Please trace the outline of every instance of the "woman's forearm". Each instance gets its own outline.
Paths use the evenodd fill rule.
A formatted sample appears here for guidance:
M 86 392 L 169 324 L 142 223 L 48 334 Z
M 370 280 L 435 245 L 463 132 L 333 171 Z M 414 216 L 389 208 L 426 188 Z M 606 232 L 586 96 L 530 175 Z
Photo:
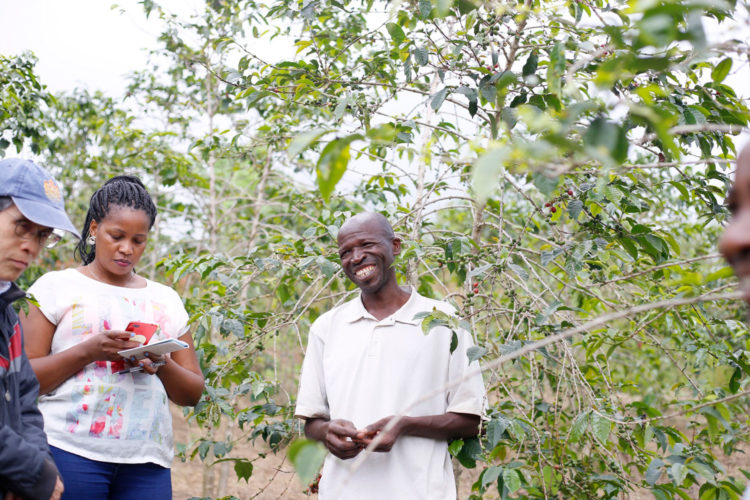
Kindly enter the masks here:
M 31 359 L 30 363 L 35 373 L 40 385 L 40 395 L 47 394 L 84 368 L 88 364 L 92 362 L 91 355 L 83 344 L 79 344 L 58 353 Z
M 173 359 L 169 359 L 165 365 L 159 368 L 157 375 L 162 382 L 169 398 L 175 403 L 182 406 L 193 406 L 197 404 L 202 394 L 204 387 L 204 379 L 202 375 L 194 372 L 182 366 Z

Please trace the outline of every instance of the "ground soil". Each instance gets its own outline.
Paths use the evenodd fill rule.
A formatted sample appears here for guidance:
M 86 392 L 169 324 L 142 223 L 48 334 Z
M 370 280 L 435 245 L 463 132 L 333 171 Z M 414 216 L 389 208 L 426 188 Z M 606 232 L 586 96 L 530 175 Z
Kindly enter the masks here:
M 294 474 L 292 465 L 286 460 L 284 451 L 273 455 L 260 439 L 255 443 L 245 442 L 236 445 L 229 456 L 254 459 L 254 471 L 248 482 L 238 480 L 230 463 L 225 467 L 227 475 L 226 488 L 222 494 L 227 496 L 231 495 L 242 500 L 252 499 L 269 500 L 278 499 L 282 500 L 315 499 L 318 495 L 305 493 L 305 489 Z M 202 497 L 205 472 L 206 468 L 196 456 L 195 460 L 184 462 L 176 459 L 172 467 L 173 499 L 178 500 Z M 748 469 L 748 456 L 750 456 L 750 444 L 741 446 L 745 453 L 737 452 L 728 457 L 723 457 L 720 450 L 714 450 L 717 456 L 727 469 L 727 475 L 742 478 L 739 468 Z M 199 434 L 196 424 L 189 425 L 185 420 L 180 409 L 173 405 L 172 412 L 175 442 L 186 443 Z M 457 477 L 459 499 L 466 499 L 471 493 L 471 485 L 476 481 L 481 468 L 471 470 L 459 469 Z M 624 498 L 631 500 L 641 500 L 652 499 L 653 495 L 646 490 L 632 492 Z M 207 470 L 215 485 L 219 481 L 221 464 Z M 490 490 L 484 498 L 488 500 L 498 498 L 495 491 Z M 213 498 L 218 498 L 217 489 L 211 489 L 208 495 Z M 265 458 L 261 458 L 259 454 L 265 454 Z M 697 487 L 695 493 L 697 498 Z
M 232 450 L 231 455 L 237 457 L 255 458 L 253 474 L 248 482 L 238 480 L 231 463 L 228 465 L 225 495 L 233 495 L 242 500 L 250 499 L 269 500 L 277 499 L 284 500 L 315 499 L 318 495 L 305 493 L 283 451 L 275 455 L 259 440 L 254 443 L 241 443 Z M 173 500 L 185 500 L 196 497 L 200 498 L 203 492 L 204 473 L 205 467 L 198 457 L 194 460 L 185 462 L 175 459 L 172 469 Z M 186 422 L 179 407 L 172 406 L 172 413 L 175 443 L 186 443 L 197 434 L 197 427 Z M 462 469 L 459 473 L 457 480 L 459 487 L 459 498 L 467 499 L 471 490 L 471 484 L 475 481 L 479 471 Z M 220 465 L 216 465 L 213 472 L 214 484 L 218 481 Z M 266 458 L 260 458 L 258 453 L 266 453 Z

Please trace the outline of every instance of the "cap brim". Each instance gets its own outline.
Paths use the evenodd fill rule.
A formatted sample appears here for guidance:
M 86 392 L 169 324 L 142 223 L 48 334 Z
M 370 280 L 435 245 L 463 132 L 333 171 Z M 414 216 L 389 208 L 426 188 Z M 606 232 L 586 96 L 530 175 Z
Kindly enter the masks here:
M 24 216 L 33 222 L 40 225 L 66 231 L 74 235 L 80 239 L 80 234 L 73 225 L 65 212 L 50 205 L 17 197 L 11 196 L 15 205 Z

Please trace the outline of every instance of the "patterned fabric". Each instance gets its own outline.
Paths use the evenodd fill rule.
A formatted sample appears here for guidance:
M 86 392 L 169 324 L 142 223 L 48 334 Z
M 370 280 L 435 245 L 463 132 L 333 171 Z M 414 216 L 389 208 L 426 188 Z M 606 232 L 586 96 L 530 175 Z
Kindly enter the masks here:
M 166 392 L 158 377 L 140 373 L 117 374 L 124 366 L 123 362 L 97 361 L 86 366 L 52 392 L 41 397 L 39 402 L 50 444 L 66 451 L 94 460 L 118 463 L 136 463 L 151 462 L 170 468 L 173 456 L 172 428 Z M 152 338 L 152 342 L 168 338 L 177 338 L 186 332 L 188 316 L 178 295 L 169 287 L 147 280 L 147 287 L 134 289 L 105 284 L 87 277 L 75 269 L 46 273 L 28 290 L 37 300 L 45 317 L 56 326 L 51 348 L 51 354 L 58 353 L 108 329 L 123 330 L 131 320 L 157 324 L 161 328 Z

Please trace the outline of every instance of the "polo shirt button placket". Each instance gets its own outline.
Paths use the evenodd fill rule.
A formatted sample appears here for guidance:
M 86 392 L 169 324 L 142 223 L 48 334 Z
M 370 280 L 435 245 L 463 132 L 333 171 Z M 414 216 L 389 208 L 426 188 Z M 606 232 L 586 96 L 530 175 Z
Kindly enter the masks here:
M 377 333 L 378 323 L 375 323 L 371 328 L 367 354 L 368 358 L 373 358 L 377 357 L 377 353 L 379 350 L 380 339 Z

